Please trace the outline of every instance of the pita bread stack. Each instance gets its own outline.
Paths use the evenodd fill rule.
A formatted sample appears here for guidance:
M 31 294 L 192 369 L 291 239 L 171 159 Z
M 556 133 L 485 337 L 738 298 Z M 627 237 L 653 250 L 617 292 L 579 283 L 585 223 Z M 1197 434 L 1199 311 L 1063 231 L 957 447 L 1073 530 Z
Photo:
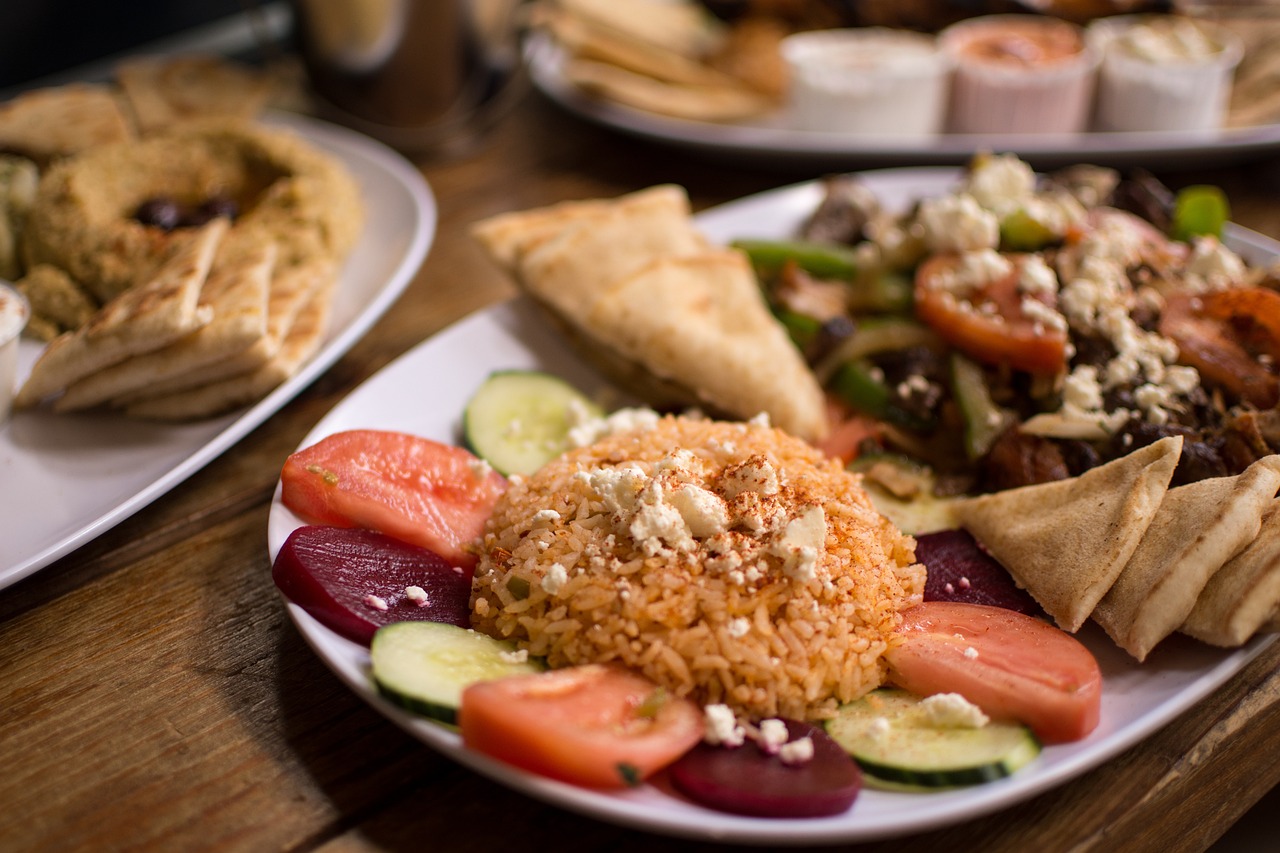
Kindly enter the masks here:
M 498 264 L 503 266 L 601 370 L 658 406 L 699 405 L 730 416 L 748 418 L 767 412 L 773 424 L 807 440 L 823 438 L 827 424 L 822 390 L 800 354 L 767 307 L 747 259 L 738 252 L 711 246 L 693 225 L 687 197 L 678 186 L 658 186 L 610 201 L 591 200 L 495 217 L 477 224 L 472 232 Z
M 1122 648 L 1140 662 L 1175 630 L 1217 645 L 1238 646 L 1274 622 L 1280 602 L 1280 514 L 1275 496 L 1280 488 L 1280 456 L 1263 457 L 1237 476 L 1208 479 L 1172 488 L 1167 487 L 1180 453 L 1181 438 L 1167 438 L 1071 479 L 962 500 L 955 505 L 956 517 L 1065 630 L 1076 631 L 1090 617 Z
M 778 107 L 786 91 L 787 72 L 777 46 L 784 34 L 778 25 L 753 22 L 751 38 L 736 38 L 735 28 L 727 28 L 710 18 L 697 4 L 680 0 L 635 0 L 626 4 L 599 0 L 557 0 L 540 6 L 539 23 L 566 54 L 561 70 L 564 78 L 584 91 L 636 109 L 689 120 L 732 121 L 764 114 Z

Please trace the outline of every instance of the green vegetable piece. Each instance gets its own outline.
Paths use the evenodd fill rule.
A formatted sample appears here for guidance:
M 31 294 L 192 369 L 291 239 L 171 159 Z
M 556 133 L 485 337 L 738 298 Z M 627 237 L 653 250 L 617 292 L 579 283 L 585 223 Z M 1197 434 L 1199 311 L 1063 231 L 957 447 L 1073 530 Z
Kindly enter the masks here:
M 860 278 L 853 283 L 848 297 L 850 310 L 857 313 L 910 314 L 914 304 L 914 287 L 910 277 L 898 272 L 883 272 L 875 276 Z
M 569 448 L 568 434 L 577 420 L 584 417 L 599 417 L 604 413 L 598 405 L 561 378 L 535 370 L 508 370 L 491 373 L 468 401 L 463 414 L 463 432 L 467 446 L 502 474 L 530 474 Z
M 883 379 L 876 375 L 871 365 L 859 358 L 846 362 L 837 369 L 831 380 L 830 389 L 857 410 L 874 418 L 892 423 L 911 430 L 920 431 L 929 429 L 932 425 L 893 403 L 893 393 Z
M 778 319 L 786 330 L 793 343 L 803 351 L 816 337 L 820 331 L 822 324 L 816 318 L 797 312 L 785 309 L 780 309 L 775 313 Z
M 740 239 L 733 241 L 732 246 L 746 253 L 757 273 L 764 275 L 776 274 L 789 261 L 794 261 L 801 269 L 818 278 L 851 281 L 857 273 L 858 267 L 854 251 L 850 247 L 793 240 Z
M 1012 424 L 1015 418 L 1014 413 L 997 405 L 992 399 L 981 366 L 959 354 L 953 354 L 951 359 L 952 375 L 952 392 L 964 419 L 966 452 L 970 459 L 976 460 L 985 455 L 1002 432 Z
M 1218 187 L 1206 185 L 1193 185 L 1180 190 L 1175 196 L 1171 236 L 1179 241 L 1188 241 L 1195 236 L 1210 236 L 1221 237 L 1223 228 L 1230 217 L 1229 204 L 1224 192 Z
M 1019 208 L 1004 217 L 1000 223 L 1000 233 L 1001 247 L 1007 251 L 1036 251 L 1058 240 L 1059 236 L 1043 222 L 1037 219 L 1024 208 Z

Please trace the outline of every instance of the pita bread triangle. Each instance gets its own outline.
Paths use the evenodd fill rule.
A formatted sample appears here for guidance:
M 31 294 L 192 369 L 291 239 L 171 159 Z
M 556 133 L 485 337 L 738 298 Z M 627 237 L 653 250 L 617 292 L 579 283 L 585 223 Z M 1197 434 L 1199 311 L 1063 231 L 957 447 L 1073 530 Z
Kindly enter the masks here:
M 14 402 L 19 406 L 30 406 L 103 368 L 171 344 L 210 322 L 213 312 L 199 305 L 200 295 L 217 248 L 228 228 L 227 220 L 217 219 L 202 227 L 187 239 L 176 243 L 173 250 L 147 283 L 126 291 L 101 308 L 85 326 L 55 338 L 44 350 Z
M 1071 479 L 1024 487 L 957 501 L 953 508 L 957 519 L 1065 631 L 1075 632 L 1081 627 L 1128 562 L 1161 504 L 1181 452 L 1182 438 L 1177 436 L 1163 439 Z
M 1229 648 L 1242 645 L 1267 624 L 1280 605 L 1280 501 L 1273 501 L 1263 515 L 1259 534 L 1247 547 L 1211 576 L 1179 631 L 1206 643 Z
M 168 346 L 136 356 L 92 374 L 70 385 L 54 405 L 56 411 L 72 411 L 87 408 L 149 387 L 242 352 L 266 337 L 268 294 L 277 252 L 274 243 L 236 240 L 233 231 L 217 252 L 201 294 L 201 303 L 214 312 L 208 324 Z
M 1184 623 L 1209 578 L 1258 536 L 1263 512 L 1274 500 L 1280 485 L 1280 457 L 1271 456 L 1258 460 L 1238 476 L 1206 479 L 1168 490 L 1138 549 L 1092 615 L 1120 647 L 1141 662 L 1158 643 Z

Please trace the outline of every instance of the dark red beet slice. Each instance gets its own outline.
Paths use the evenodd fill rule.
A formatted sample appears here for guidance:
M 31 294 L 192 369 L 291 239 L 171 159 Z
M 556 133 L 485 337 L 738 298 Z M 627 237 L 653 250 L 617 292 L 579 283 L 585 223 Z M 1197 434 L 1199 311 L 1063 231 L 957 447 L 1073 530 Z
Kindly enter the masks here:
M 1033 616 L 1044 616 L 1042 609 L 1026 591 L 1018 587 L 1007 571 L 977 543 L 966 530 L 947 530 L 917 536 L 916 559 L 925 566 L 927 574 L 924 601 L 949 601 L 996 606 Z
M 764 817 L 819 817 L 843 813 L 852 805 L 861 787 L 861 772 L 849 755 L 820 728 L 801 721 L 785 720 L 791 740 L 806 736 L 813 740 L 814 754 L 810 760 L 799 764 L 786 764 L 777 755 L 769 755 L 750 740 L 738 747 L 713 746 L 702 742 L 668 768 L 669 778 L 677 789 L 700 804 L 725 812 Z
M 471 569 L 458 569 L 433 552 L 378 533 L 361 529 L 306 525 L 292 532 L 282 547 L 272 568 L 272 579 L 284 595 L 330 629 L 354 641 L 369 645 L 377 628 L 395 621 L 432 621 L 470 627 Z M 412 601 L 405 591 L 413 585 L 427 593 L 423 604 Z

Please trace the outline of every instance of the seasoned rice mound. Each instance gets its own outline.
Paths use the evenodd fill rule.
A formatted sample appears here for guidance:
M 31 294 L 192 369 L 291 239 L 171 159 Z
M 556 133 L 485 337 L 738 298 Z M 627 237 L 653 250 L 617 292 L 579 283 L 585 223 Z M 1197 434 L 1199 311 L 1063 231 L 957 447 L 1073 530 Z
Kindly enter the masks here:
M 473 588 L 473 625 L 480 631 L 513 640 L 554 667 L 614 661 L 641 672 L 674 693 L 704 703 L 726 703 L 745 716 L 817 719 L 883 683 L 883 654 L 892 643 L 904 609 L 921 602 L 925 569 L 914 562 L 915 543 L 876 511 L 855 476 L 802 441 L 765 425 L 666 417 L 654 427 L 614 435 L 560 457 L 526 479 L 515 478 L 488 523 Z

